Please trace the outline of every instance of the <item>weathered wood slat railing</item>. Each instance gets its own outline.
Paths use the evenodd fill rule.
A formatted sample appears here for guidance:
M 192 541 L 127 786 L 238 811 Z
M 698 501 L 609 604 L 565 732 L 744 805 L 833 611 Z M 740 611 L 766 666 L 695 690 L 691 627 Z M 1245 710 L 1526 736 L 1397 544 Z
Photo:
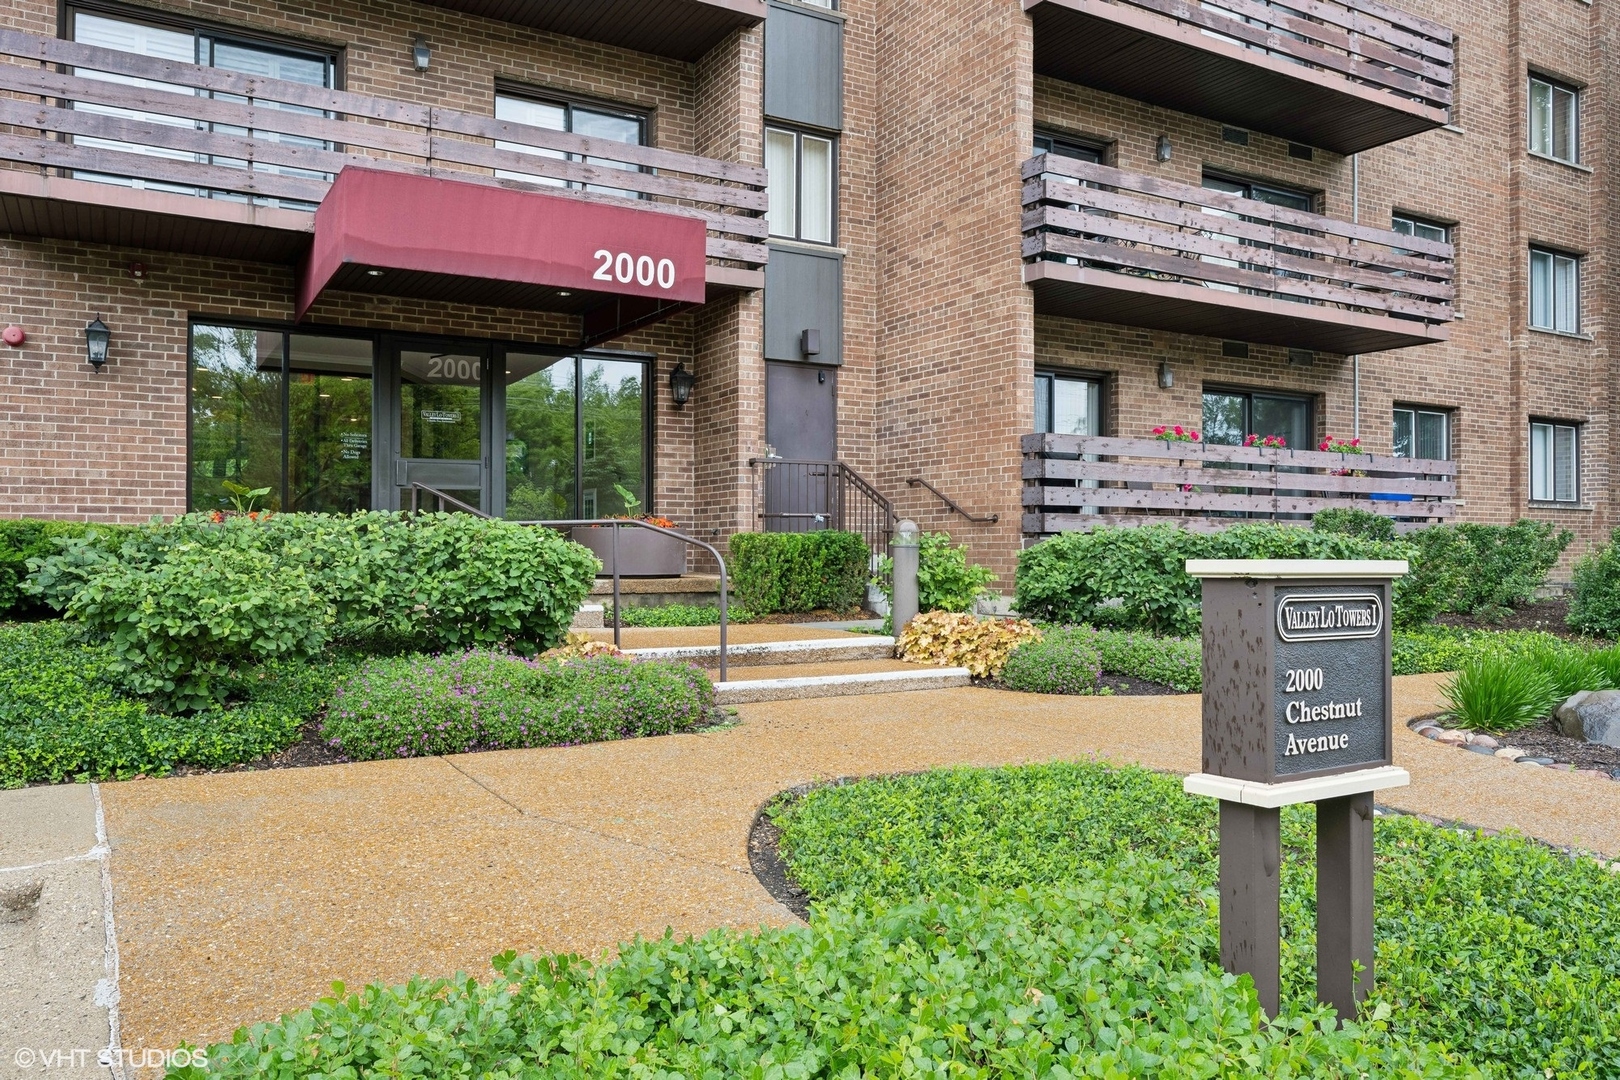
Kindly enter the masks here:
M 1023 255 L 1026 261 L 1073 258 L 1086 266 L 1133 276 L 1269 295 L 1276 298 L 1437 325 L 1452 321 L 1453 246 L 1446 244 L 1052 154 L 1042 154 L 1023 163 Z
M 1456 462 L 1365 454 L 1361 455 L 1096 436 L 1033 434 L 1022 438 L 1024 533 L 1035 535 L 1105 526 L 1124 526 L 1172 521 L 1195 528 L 1222 528 L 1237 522 L 1233 515 L 1296 517 L 1334 508 L 1360 509 L 1396 519 L 1399 528 L 1447 520 L 1455 514 Z
M 144 180 L 233 195 L 317 205 L 344 165 L 399 169 L 485 183 L 524 187 L 526 180 L 496 177 L 502 172 L 635 193 L 636 197 L 569 188 L 571 198 L 644 205 L 706 221 L 709 257 L 757 267 L 766 262 L 766 171 L 757 167 L 509 122 L 482 115 L 153 58 L 11 30 L 0 30 L 0 56 L 31 63 L 0 63 L 0 162 Z M 86 71 L 165 85 L 156 87 L 85 76 Z M 498 141 L 545 152 L 528 153 L 494 145 Z M 85 145 L 75 139 L 92 139 L 124 146 Z
M 1193 27 L 1209 35 L 1387 92 L 1440 111 L 1452 103 L 1454 51 L 1451 29 L 1373 0 L 1289 0 L 1283 5 L 1260 0 L 1116 0 L 1123 6 L 1138 8 Z

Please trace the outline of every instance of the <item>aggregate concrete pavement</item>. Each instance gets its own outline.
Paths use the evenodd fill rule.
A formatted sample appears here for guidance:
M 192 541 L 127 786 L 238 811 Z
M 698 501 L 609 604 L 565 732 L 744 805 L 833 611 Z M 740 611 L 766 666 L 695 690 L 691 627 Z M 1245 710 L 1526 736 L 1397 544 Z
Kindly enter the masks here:
M 105 844 L 98 832 L 97 790 L 86 784 L 0 791 L 0 1076 L 82 1078 L 112 1076 L 100 1057 L 117 1039 L 116 956 L 110 949 L 105 892 Z
M 1199 697 L 1052 698 L 976 687 L 853 698 L 742 705 L 737 726 L 700 733 L 562 748 L 103 784 L 117 898 L 124 1046 L 162 1048 L 225 1039 L 236 1026 L 304 1007 L 339 979 L 350 985 L 487 969 L 488 957 L 507 948 L 596 954 L 633 935 L 789 924 L 794 918 L 753 879 L 745 844 L 756 809 L 787 787 L 824 779 L 917 770 L 947 764 L 987 765 L 1094 756 L 1185 773 L 1199 766 Z M 1386 805 L 1620 856 L 1620 783 L 1503 762 L 1436 744 L 1409 732 L 1401 721 L 1437 708 L 1437 676 L 1395 679 L 1395 760 L 1414 774 L 1412 788 L 1384 793 Z

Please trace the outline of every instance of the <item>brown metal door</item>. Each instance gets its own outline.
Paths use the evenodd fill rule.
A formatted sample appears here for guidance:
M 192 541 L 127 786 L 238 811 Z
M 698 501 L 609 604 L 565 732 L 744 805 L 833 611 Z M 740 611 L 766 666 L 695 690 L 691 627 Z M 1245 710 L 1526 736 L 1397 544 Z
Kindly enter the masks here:
M 836 368 L 792 362 L 766 362 L 766 440 L 780 462 L 766 465 L 764 480 L 764 527 L 766 531 L 808 531 L 837 526 L 837 491 L 832 476 L 837 458 L 837 413 Z

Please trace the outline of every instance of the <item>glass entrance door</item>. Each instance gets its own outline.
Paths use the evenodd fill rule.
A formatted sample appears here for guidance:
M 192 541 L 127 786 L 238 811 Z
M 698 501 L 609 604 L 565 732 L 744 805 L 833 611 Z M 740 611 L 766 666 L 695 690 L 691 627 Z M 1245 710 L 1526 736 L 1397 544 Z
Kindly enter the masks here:
M 383 406 L 391 429 L 388 442 L 393 457 L 392 468 L 383 472 L 393 477 L 395 506 L 408 509 L 414 494 L 423 510 L 455 510 L 456 505 L 420 488 L 429 488 L 485 512 L 492 504 L 488 462 L 491 411 L 490 349 L 477 344 L 400 339 L 390 343 L 393 402 Z

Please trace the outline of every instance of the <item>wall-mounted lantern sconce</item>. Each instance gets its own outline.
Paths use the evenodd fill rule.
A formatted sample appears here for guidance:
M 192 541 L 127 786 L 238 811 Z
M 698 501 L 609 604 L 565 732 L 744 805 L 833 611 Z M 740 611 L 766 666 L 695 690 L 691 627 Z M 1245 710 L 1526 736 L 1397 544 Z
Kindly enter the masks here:
M 812 328 L 802 330 L 800 348 L 802 355 L 807 356 L 817 356 L 821 351 L 820 329 Z
M 685 368 L 684 362 L 678 362 L 676 366 L 671 372 L 669 380 L 673 401 L 677 407 L 684 406 L 690 399 L 695 382 L 695 376 Z
M 422 35 L 417 35 L 414 40 L 411 51 L 414 66 L 416 71 L 425 72 L 429 69 L 431 57 L 431 50 Z
M 103 323 L 99 316 L 85 327 L 85 334 L 88 362 L 98 373 L 106 363 L 111 334 L 109 328 Z
M 1167 162 L 1171 159 L 1172 153 L 1172 148 L 1170 139 L 1167 134 L 1161 134 L 1157 139 L 1155 147 L 1155 157 L 1158 162 Z
M 1173 370 L 1167 362 L 1161 362 L 1158 372 L 1158 386 L 1162 389 L 1168 390 L 1174 387 L 1174 375 Z

